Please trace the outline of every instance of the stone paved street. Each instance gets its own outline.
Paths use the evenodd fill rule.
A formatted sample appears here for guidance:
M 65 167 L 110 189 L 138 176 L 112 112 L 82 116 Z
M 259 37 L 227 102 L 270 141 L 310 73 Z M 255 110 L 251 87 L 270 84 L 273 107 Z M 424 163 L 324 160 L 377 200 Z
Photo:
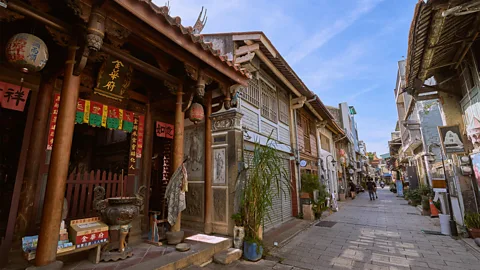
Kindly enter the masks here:
M 339 211 L 324 220 L 337 222 L 332 228 L 314 226 L 301 233 L 285 246 L 279 250 L 273 251 L 273 255 L 280 258 L 280 262 L 267 261 L 263 260 L 257 263 L 238 262 L 228 267 L 210 264 L 207 269 L 289 269 L 373 269 L 377 270 L 410 269 L 480 269 L 480 256 L 477 252 L 468 250 L 460 240 L 455 240 L 448 236 L 432 235 L 427 235 L 421 232 L 422 229 L 435 231 L 439 231 L 438 220 L 420 216 L 414 207 L 407 205 L 405 200 L 396 196 L 385 188 L 378 191 L 379 199 L 375 201 L 369 201 L 367 193 L 360 194 L 355 200 L 344 203 Z

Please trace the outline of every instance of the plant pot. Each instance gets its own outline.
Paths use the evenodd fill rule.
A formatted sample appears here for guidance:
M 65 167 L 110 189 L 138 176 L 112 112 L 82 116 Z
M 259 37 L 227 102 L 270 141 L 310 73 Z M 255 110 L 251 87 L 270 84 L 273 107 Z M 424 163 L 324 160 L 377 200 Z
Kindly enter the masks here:
M 421 205 L 422 203 L 422 209 L 426 211 L 429 211 L 430 209 L 429 200 L 428 196 L 422 196 Z
M 311 199 L 310 193 L 306 192 L 301 192 L 300 195 L 300 199 Z
M 468 233 L 470 237 L 474 239 L 476 238 L 480 238 L 480 229 L 478 228 L 468 228 Z
M 263 248 L 262 246 L 258 246 L 257 243 L 253 243 L 245 241 L 244 240 L 243 251 L 243 257 L 246 259 L 250 261 L 257 261 L 261 259 L 263 254 Z
M 345 193 L 341 193 L 340 195 L 339 193 L 339 200 L 341 201 L 345 201 L 346 199 L 346 194 Z
M 181 243 L 183 240 L 184 235 L 184 231 L 180 231 L 176 232 L 168 232 L 166 233 L 167 243 L 170 245 L 175 245 Z
M 233 240 L 234 244 L 234 248 L 238 249 L 242 249 L 242 245 L 244 240 L 245 234 L 244 227 L 242 226 L 234 226 L 234 235 Z

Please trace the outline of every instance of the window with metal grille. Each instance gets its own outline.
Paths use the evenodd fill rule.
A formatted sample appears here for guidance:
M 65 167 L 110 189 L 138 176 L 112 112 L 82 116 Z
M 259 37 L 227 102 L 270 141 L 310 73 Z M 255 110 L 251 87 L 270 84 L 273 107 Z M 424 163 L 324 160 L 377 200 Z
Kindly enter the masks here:
M 266 118 L 274 122 L 277 122 L 277 98 L 275 90 L 269 86 L 269 85 L 264 82 L 260 80 L 260 84 L 262 96 L 262 100 L 261 115 Z
M 288 94 L 283 91 L 279 91 L 278 97 L 279 96 L 278 100 L 279 104 L 279 121 L 288 125 L 289 119 L 289 105 L 288 107 L 289 101 Z
M 249 82 L 248 86 L 246 90 L 243 94 L 244 100 L 245 100 L 251 104 L 258 108 L 260 104 L 260 97 L 259 84 L 259 80 L 255 78 L 252 78 Z

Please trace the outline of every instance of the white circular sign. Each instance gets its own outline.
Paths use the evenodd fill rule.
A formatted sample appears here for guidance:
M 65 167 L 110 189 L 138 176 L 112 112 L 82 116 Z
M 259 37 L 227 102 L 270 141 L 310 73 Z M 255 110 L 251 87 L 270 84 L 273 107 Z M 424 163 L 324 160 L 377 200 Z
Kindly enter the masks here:
M 303 167 L 305 167 L 307 165 L 307 161 L 303 160 L 300 161 L 300 166 Z

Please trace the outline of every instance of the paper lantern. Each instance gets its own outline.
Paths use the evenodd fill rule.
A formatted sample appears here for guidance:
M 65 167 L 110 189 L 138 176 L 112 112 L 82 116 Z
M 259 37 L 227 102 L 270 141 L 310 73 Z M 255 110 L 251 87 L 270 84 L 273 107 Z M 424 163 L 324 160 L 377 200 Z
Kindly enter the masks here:
M 32 72 L 38 72 L 44 68 L 48 60 L 48 49 L 45 43 L 39 38 L 33 35 L 26 33 L 20 33 L 13 36 L 8 42 L 6 46 L 6 55 L 8 62 L 17 67 L 23 72 L 27 73 Z
M 204 110 L 202 105 L 198 103 L 193 103 L 190 108 L 189 119 L 195 124 L 196 124 L 204 119 Z

